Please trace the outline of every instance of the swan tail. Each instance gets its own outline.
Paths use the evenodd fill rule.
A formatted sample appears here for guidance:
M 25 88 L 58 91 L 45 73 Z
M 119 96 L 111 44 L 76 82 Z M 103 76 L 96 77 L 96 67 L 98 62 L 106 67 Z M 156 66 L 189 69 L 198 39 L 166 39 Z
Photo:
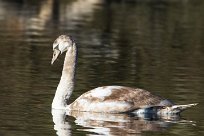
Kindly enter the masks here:
M 160 114 L 178 114 L 183 111 L 191 107 L 193 107 L 197 105 L 199 103 L 193 103 L 193 104 L 179 105 L 174 105 L 170 107 L 165 107 L 159 111 L 157 112 Z
M 187 110 L 186 109 L 197 105 L 199 103 L 194 103 L 192 104 L 180 105 L 176 105 L 172 106 L 173 109 L 177 109 L 181 111 Z

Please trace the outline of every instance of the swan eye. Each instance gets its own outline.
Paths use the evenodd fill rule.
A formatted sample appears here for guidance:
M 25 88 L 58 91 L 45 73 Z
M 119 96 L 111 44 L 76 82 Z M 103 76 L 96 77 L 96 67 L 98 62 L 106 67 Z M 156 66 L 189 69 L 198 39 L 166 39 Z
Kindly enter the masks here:
M 59 43 L 57 39 L 56 39 L 53 44 L 53 51 L 55 49 L 59 50 Z
M 59 46 L 58 45 L 53 48 L 54 51 L 54 49 L 59 50 Z

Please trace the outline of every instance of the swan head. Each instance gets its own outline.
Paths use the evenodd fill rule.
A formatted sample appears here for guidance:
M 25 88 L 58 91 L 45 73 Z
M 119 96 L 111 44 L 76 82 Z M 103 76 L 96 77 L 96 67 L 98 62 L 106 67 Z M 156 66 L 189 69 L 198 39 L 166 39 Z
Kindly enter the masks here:
M 65 35 L 62 35 L 60 36 L 54 41 L 53 46 L 53 57 L 51 63 L 52 64 L 53 64 L 55 60 L 56 60 L 59 55 L 60 54 L 61 54 L 66 51 L 71 47 L 72 47 L 73 43 L 73 41 L 69 36 Z

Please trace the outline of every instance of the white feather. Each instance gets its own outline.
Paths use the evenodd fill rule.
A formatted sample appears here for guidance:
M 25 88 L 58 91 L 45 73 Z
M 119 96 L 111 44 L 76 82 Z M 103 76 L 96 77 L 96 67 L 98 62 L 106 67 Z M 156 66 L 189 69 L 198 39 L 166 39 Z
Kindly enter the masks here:
M 107 86 L 107 88 L 106 86 L 104 90 L 104 87 L 99 87 L 92 90 L 91 89 L 91 94 L 92 96 L 103 100 L 105 97 L 109 96 L 113 93 L 114 89 L 119 89 L 122 87 L 118 86 Z

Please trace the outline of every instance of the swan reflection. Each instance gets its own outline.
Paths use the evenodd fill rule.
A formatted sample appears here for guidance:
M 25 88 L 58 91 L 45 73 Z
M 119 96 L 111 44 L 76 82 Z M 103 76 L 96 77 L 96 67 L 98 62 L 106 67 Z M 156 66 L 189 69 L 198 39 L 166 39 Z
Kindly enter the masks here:
M 147 131 L 161 131 L 165 130 L 173 124 L 175 123 L 192 124 L 192 126 L 194 122 L 181 119 L 180 116 L 173 116 L 159 117 L 155 115 L 151 115 L 149 114 L 137 116 L 132 114 L 116 114 L 98 113 L 82 112 L 74 111 L 54 110 L 53 108 L 52 112 L 54 127 L 58 136 L 68 136 L 72 135 L 71 131 L 72 129 L 70 124 L 71 124 L 73 120 L 73 116 L 75 119 L 74 121 L 76 125 L 79 125 L 83 127 L 77 130 L 82 131 L 86 131 L 90 133 L 95 133 L 98 135 L 129 135 L 133 134 L 136 135 L 141 135 L 142 132 Z

